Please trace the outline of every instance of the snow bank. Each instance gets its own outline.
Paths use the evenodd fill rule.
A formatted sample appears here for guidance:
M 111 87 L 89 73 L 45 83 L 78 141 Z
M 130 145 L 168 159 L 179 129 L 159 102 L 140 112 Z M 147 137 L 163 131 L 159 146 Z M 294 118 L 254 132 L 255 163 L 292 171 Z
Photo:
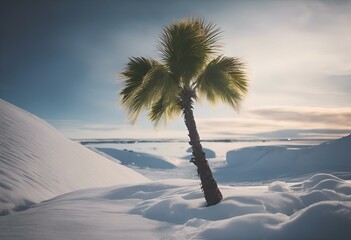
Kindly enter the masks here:
M 351 134 L 339 139 L 324 143 L 314 147 L 309 151 L 305 154 L 297 159 L 297 163 L 301 168 L 314 169 L 320 169 L 320 171 L 327 170 L 351 172 Z
M 163 180 L 130 186 L 111 187 L 102 189 L 81 190 L 63 195 L 39 204 L 28 210 L 5 216 L 0 217 L 0 239 L 142 239 L 278 239 L 334 239 L 347 240 L 351 235 L 351 183 L 327 174 L 318 174 L 296 185 L 289 185 L 283 182 L 275 182 L 268 186 L 220 186 L 225 197 L 220 204 L 205 208 L 205 202 L 201 193 L 193 180 Z M 333 182 L 333 184 L 322 184 L 326 182 Z M 22 226 L 15 230 L 15 226 Z
M 216 153 L 212 150 L 208 148 L 203 148 L 203 150 L 206 155 L 206 157 L 207 159 L 216 158 Z M 192 148 L 188 148 L 186 152 L 188 153 L 192 153 Z M 186 156 L 187 159 L 189 159 L 193 156 L 191 154 L 190 156 Z
M 96 148 L 97 150 L 106 154 L 112 157 L 120 162 L 125 165 L 132 165 L 133 167 L 146 168 L 166 169 L 170 169 L 175 168 L 175 165 L 174 165 L 166 160 L 165 158 L 158 156 L 150 154 L 132 151 L 113 149 L 115 148 Z
M 19 210 L 29 205 L 55 196 L 64 193 L 88 187 L 108 186 L 118 184 L 124 184 L 139 183 L 147 180 L 146 178 L 130 169 L 108 160 L 96 153 L 87 149 L 79 144 L 67 139 L 51 126 L 44 121 L 31 114 L 12 105 L 0 99 L 0 177 L 0 215 L 7 214 L 10 209 Z
M 132 209 L 130 213 L 142 215 L 147 218 L 175 224 L 179 226 L 177 233 L 173 235 L 170 239 L 349 239 L 351 232 L 351 198 L 350 194 L 351 184 L 334 176 L 325 174 L 319 174 L 304 182 L 291 188 L 282 182 L 271 184 L 267 190 L 247 187 L 224 187 L 223 191 L 225 196 L 223 202 L 215 206 L 208 208 L 203 207 L 201 196 L 192 192 L 174 188 L 171 195 L 160 192 L 157 197 L 152 199 L 144 198 L 138 206 Z M 324 181 L 330 181 L 338 183 L 322 187 Z M 328 193 L 331 189 L 333 194 Z M 322 186 L 317 188 L 314 186 Z
M 275 179 L 294 178 L 321 172 L 344 175 L 345 178 L 350 178 L 351 166 L 351 135 L 339 139 L 315 146 L 267 146 L 251 147 L 227 152 L 227 164 L 222 168 L 215 170 L 220 182 L 239 181 L 262 181 Z
M 284 194 L 280 193 L 282 189 L 280 188 L 275 189 L 269 188 L 271 190 L 276 190 L 279 192 L 266 193 L 259 196 L 255 196 L 255 200 L 259 200 L 265 209 L 265 213 L 246 214 L 231 218 L 219 221 L 213 221 L 200 225 L 201 229 L 184 231 L 183 237 L 199 239 L 345 239 L 349 239 L 351 232 L 351 184 L 328 174 L 318 174 L 298 186 L 294 186 L 295 190 L 289 190 L 289 188 L 284 188 Z M 320 187 L 317 191 L 315 186 L 321 186 L 322 183 L 329 180 L 338 183 L 333 186 L 326 184 L 326 188 Z M 274 203 L 269 203 L 271 198 Z M 281 186 L 282 182 L 277 185 Z

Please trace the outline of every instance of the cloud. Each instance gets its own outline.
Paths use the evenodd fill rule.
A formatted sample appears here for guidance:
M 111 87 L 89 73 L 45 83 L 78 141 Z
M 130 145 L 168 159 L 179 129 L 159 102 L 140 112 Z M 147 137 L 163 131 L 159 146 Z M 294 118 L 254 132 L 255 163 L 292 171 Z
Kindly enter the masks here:
M 324 80 L 325 84 L 329 86 L 332 90 L 344 95 L 347 95 L 350 99 L 351 95 L 351 74 L 342 74 L 338 75 L 333 75 L 327 76 Z
M 258 117 L 267 119 L 267 118 L 271 119 L 275 121 L 281 121 L 296 122 L 301 124 L 318 125 L 333 126 L 337 128 L 351 128 L 350 120 L 351 118 L 351 108 L 343 108 L 309 107 L 293 107 L 285 106 L 283 107 L 266 107 L 258 109 L 251 110 L 250 113 Z
M 196 118 L 197 128 L 202 139 L 246 139 L 269 138 L 337 138 L 345 135 L 351 132 L 351 126 L 349 122 L 351 118 L 351 108 L 302 107 L 274 106 L 247 110 L 234 117 L 218 117 L 214 118 L 202 117 Z M 86 123 L 78 121 L 52 121 L 53 125 L 55 126 L 68 137 L 73 138 L 133 138 L 137 139 L 154 138 L 164 138 L 187 139 L 187 132 L 183 124 L 180 116 L 176 121 L 170 123 L 168 127 L 163 126 L 155 129 L 152 124 L 146 125 L 142 122 L 141 125 L 119 124 L 98 124 Z
M 199 132 L 206 138 L 284 138 L 334 138 L 339 137 L 351 132 L 351 125 L 349 120 L 351 119 L 351 108 L 301 107 L 291 107 L 287 106 L 281 107 L 274 106 L 272 107 L 266 107 L 248 110 L 236 117 L 228 118 L 201 118 L 197 120 Z
M 153 139 L 157 138 L 164 139 L 184 139 L 188 136 L 185 130 L 181 130 L 170 128 L 164 128 L 156 129 L 151 126 L 145 127 L 145 126 L 125 124 L 98 124 L 81 122 L 81 121 L 54 120 L 49 122 L 52 124 L 61 132 L 67 137 L 73 139 L 104 139 L 108 138 L 111 139 L 115 138 L 124 139 Z
M 346 92 L 337 86 L 340 82 L 327 82 L 322 80 L 331 75 L 350 75 L 351 50 L 349 28 L 351 3 L 337 1 L 333 4 L 319 1 L 284 1 L 280 2 L 272 1 L 259 8 L 254 8 L 249 4 L 240 9 L 241 11 L 234 15 L 229 22 L 226 17 L 220 17 L 219 25 L 223 25 L 226 45 L 224 50 L 226 55 L 241 57 L 247 64 L 250 81 L 249 95 L 247 100 L 249 107 L 272 105 L 276 103 L 292 105 L 321 105 L 346 105 L 349 99 L 342 95 Z M 225 12 L 233 11 L 230 7 Z M 334 84 L 332 92 L 330 86 Z

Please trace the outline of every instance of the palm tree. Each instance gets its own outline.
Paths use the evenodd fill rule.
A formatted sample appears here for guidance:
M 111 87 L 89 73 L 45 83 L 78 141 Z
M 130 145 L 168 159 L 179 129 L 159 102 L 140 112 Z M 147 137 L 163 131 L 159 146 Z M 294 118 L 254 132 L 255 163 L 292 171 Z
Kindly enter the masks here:
M 193 113 L 193 104 L 200 96 L 215 104 L 219 100 L 228 104 L 237 110 L 240 102 L 247 91 L 247 78 L 244 71 L 243 63 L 237 58 L 217 56 L 220 46 L 218 42 L 221 30 L 212 23 L 206 23 L 201 19 L 191 19 L 179 20 L 166 26 L 161 34 L 158 49 L 162 58 L 159 62 L 151 58 L 137 57 L 130 58 L 128 63 L 121 75 L 124 81 L 124 87 L 121 91 L 122 104 L 128 111 L 131 122 L 135 122 L 141 111 L 146 110 L 148 114 L 148 118 L 157 125 L 162 119 L 165 123 L 168 118 L 182 114 L 188 131 L 193 155 L 190 161 L 197 166 L 197 172 L 200 178 L 203 192 L 208 206 L 215 205 L 223 199 L 222 195 L 213 176 L 201 144 Z

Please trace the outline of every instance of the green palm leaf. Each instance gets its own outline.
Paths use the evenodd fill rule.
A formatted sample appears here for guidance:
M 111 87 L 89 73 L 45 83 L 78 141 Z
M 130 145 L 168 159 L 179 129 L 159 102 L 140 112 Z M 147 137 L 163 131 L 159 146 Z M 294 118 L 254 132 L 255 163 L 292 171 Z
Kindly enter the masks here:
M 122 73 L 124 77 L 128 77 L 126 81 L 126 87 L 121 91 L 122 99 L 122 103 L 128 110 L 129 116 L 132 122 L 134 123 L 142 110 L 148 110 L 165 95 L 171 96 L 167 91 L 177 94 L 178 85 L 176 83 L 172 78 L 167 68 L 156 61 L 143 58 L 133 58 L 127 67 L 127 69 Z
M 161 35 L 161 39 L 159 44 L 159 48 L 163 62 L 166 64 L 174 76 L 174 78 L 181 82 L 185 86 L 189 86 L 192 79 L 199 73 L 206 63 L 211 55 L 216 51 L 219 46 L 216 44 L 221 30 L 211 23 L 206 25 L 204 21 L 200 19 L 185 19 L 169 25 L 165 27 L 164 31 Z
M 152 106 L 151 110 L 148 115 L 150 121 L 154 122 L 155 126 L 158 125 L 162 119 L 164 124 L 168 123 L 167 122 L 167 119 L 170 119 L 180 114 L 182 110 L 177 97 L 169 98 L 171 97 L 162 97 Z
M 128 111 L 130 119 L 134 123 L 141 111 L 147 110 L 149 119 L 157 125 L 161 121 L 172 117 L 181 113 L 181 108 L 179 104 L 179 95 L 182 90 L 190 90 L 195 92 L 194 101 L 197 95 L 202 96 L 214 103 L 220 100 L 229 104 L 236 109 L 247 91 L 247 80 L 244 70 L 243 64 L 236 58 L 222 57 L 218 57 L 210 61 L 210 57 L 219 50 L 218 42 L 221 31 L 212 23 L 206 24 L 202 19 L 184 19 L 171 24 L 165 27 L 159 43 L 159 49 L 161 52 L 162 62 L 151 59 L 141 57 L 137 58 L 131 58 L 125 69 L 121 74 L 125 81 L 125 86 L 121 91 L 122 103 Z
M 130 58 L 128 63 L 125 69 L 121 74 L 121 76 L 124 80 L 125 86 L 121 91 L 120 93 L 122 97 L 122 104 L 126 104 L 131 101 L 133 100 L 135 94 L 138 90 L 142 83 L 146 74 L 149 72 L 152 67 L 158 64 L 157 61 L 154 60 L 141 57 L 132 57 L 134 58 Z
M 199 76 L 196 83 L 196 87 L 202 97 L 203 95 L 209 102 L 215 103 L 220 100 L 230 105 L 236 109 L 238 109 L 240 101 L 242 100 L 247 91 L 248 84 L 246 76 L 244 72 L 244 67 L 243 63 L 236 58 L 224 57 L 217 57 L 208 64 L 204 70 Z

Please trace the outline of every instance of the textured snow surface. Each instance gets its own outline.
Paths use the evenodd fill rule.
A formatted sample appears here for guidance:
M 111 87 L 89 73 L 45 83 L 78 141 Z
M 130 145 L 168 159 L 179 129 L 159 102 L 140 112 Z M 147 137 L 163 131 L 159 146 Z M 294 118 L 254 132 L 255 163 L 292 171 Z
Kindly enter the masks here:
M 92 151 L 87 149 L 79 144 L 67 139 L 51 126 L 44 121 L 31 114 L 12 105 L 0 99 L 0 189 L 0 215 L 6 214 L 12 209 L 19 210 L 28 206 L 32 203 L 36 203 L 64 193 L 84 188 L 124 184 L 139 183 L 147 180 L 146 178 L 130 169 L 119 164 L 111 161 Z
M 219 180 L 224 182 L 237 181 L 265 181 L 275 179 L 289 179 L 321 172 L 337 174 L 349 179 L 351 178 L 351 135 L 315 146 L 261 146 L 245 148 L 229 151 L 227 155 L 226 165 L 221 168 L 217 169 Z
M 95 149 L 106 154 L 121 162 L 123 165 L 136 166 L 140 168 L 145 168 L 168 169 L 172 169 L 176 167 L 176 166 L 169 162 L 165 159 L 161 157 L 150 154 L 139 152 L 123 150 L 120 150 L 112 148 L 99 148 Z
M 194 180 L 162 180 L 130 186 L 122 186 L 94 189 L 82 190 L 66 194 L 38 204 L 27 210 L 0 217 L 0 239 L 110 239 L 242 239 L 331 239 L 346 240 L 351 238 L 351 184 L 334 176 L 326 174 L 318 174 L 298 184 L 293 185 L 282 182 L 274 182 L 270 185 L 252 186 L 220 186 L 225 197 L 220 204 L 209 207 L 204 207 L 204 199 Z

